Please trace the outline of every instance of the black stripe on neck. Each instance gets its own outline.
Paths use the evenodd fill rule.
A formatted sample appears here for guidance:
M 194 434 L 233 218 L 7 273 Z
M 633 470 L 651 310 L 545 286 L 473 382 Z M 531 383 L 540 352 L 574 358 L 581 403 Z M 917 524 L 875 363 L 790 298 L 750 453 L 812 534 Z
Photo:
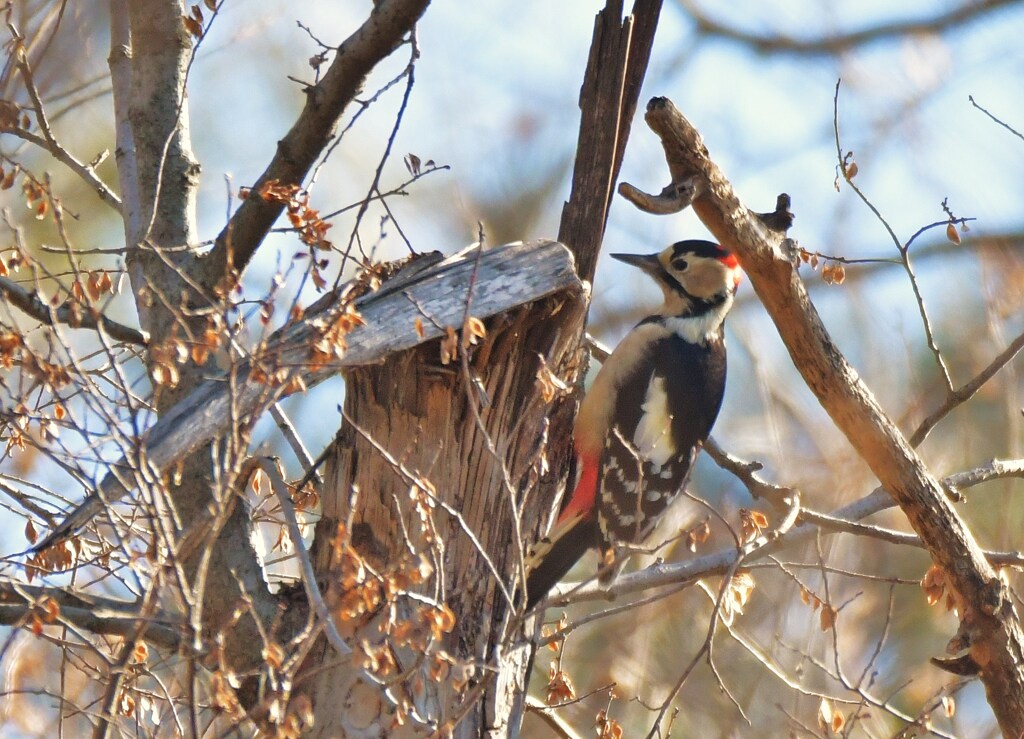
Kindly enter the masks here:
M 728 293 L 724 291 L 717 294 L 710 298 L 700 298 L 693 295 L 685 289 L 681 283 L 670 274 L 663 271 L 660 277 L 669 289 L 685 297 L 689 304 L 688 310 L 678 315 L 682 317 L 703 315 L 722 305 L 728 297 Z

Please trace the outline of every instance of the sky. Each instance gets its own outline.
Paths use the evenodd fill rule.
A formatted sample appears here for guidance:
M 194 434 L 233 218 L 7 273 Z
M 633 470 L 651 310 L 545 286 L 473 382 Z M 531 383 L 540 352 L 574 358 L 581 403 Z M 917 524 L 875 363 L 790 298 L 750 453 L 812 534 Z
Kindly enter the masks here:
M 1024 143 L 971 105 L 968 95 L 1003 120 L 1024 132 L 1024 3 L 1013 3 L 968 26 L 881 43 L 832 58 L 757 54 L 731 41 L 700 37 L 676 1 L 666 0 L 639 109 L 653 95 L 667 95 L 701 131 L 713 157 L 749 208 L 770 211 L 779 192 L 790 193 L 797 219 L 791 234 L 804 248 L 846 257 L 895 256 L 887 231 L 847 187 L 837 191 L 833 98 L 841 77 L 838 115 L 843 151 L 853 150 L 860 172 L 856 180 L 902 240 L 944 215 L 939 203 L 946 197 L 958 216 L 974 218 L 971 234 L 1024 230 L 1019 188 L 1024 178 Z M 598 1 L 434 2 L 419 26 L 415 87 L 382 182 L 384 189 L 408 179 L 402 158 L 407 152 L 451 166 L 424 179 L 391 205 L 416 250 L 454 252 L 476 239 L 478 221 L 513 239 L 555 236 L 577 135 L 577 98 Z M 198 54 L 189 88 L 194 145 L 203 169 L 200 203 L 200 233 L 210 239 L 222 228 L 227 204 L 225 177 L 234 190 L 255 180 L 303 103 L 302 84 L 314 75 L 306 61 L 319 50 L 299 21 L 327 44 L 339 44 L 363 19 L 371 3 L 229 0 Z M 814 275 L 806 276 L 827 323 L 887 408 L 904 411 L 908 381 L 935 381 L 910 360 L 924 352 L 919 318 L 902 271 L 892 267 L 870 282 L 826 289 Z M 784 424 L 767 430 L 744 417 L 748 393 L 767 403 L 766 372 L 793 379 L 772 327 L 744 284 L 747 300 L 729 320 L 734 367 L 720 427 L 735 449 L 780 466 L 794 446 Z M 794 0 L 787 3 L 703 3 L 710 15 L 751 32 L 813 37 L 910 17 L 926 17 L 953 5 L 945 0 L 918 0 L 904 3 Z M 401 84 L 387 93 L 348 131 L 313 189 L 313 205 L 326 211 L 363 198 L 403 95 Z M 935 314 L 940 344 L 954 343 L 969 326 L 962 308 L 986 310 L 985 277 L 966 236 L 962 253 L 920 263 L 923 292 Z M 707 236 L 691 211 L 663 218 L 642 214 L 617 197 L 610 214 L 605 252 L 653 252 L 676 240 Z M 595 281 L 591 318 L 603 341 L 613 345 L 631 323 L 615 316 L 633 315 L 656 300 L 654 286 L 603 257 Z M 640 113 L 627 146 L 621 179 L 655 192 L 668 182 L 660 145 L 643 123 Z M 110 99 L 105 95 L 56 125 L 71 146 L 95 147 L 96 131 L 109 131 Z M 298 249 L 292 238 L 273 236 L 247 279 L 247 289 L 261 294 L 276 268 Z M 343 388 L 335 381 L 292 403 L 293 410 L 338 404 Z M 826 443 L 841 444 L 803 386 L 795 382 L 782 388 L 821 422 Z M 369 81 L 367 95 L 404 68 L 409 53 L 403 48 Z M 94 68 L 102 70 L 106 41 L 97 13 L 95 35 L 85 51 Z M 325 413 L 323 425 L 308 432 L 315 449 L 334 436 L 337 418 Z M 389 226 L 379 256 L 401 256 L 406 249 Z M 978 362 L 992 354 L 997 339 L 986 335 L 977 346 Z M 373 211 L 362 232 L 368 244 L 376 239 L 378 213 Z M 1006 316 L 1007 326 L 1021 327 L 1020 301 Z M 339 222 L 333 235 L 339 243 L 347 237 L 348 224 Z M 535 193 L 533 209 L 522 205 L 523 193 Z M 941 228 L 921 243 L 941 241 Z

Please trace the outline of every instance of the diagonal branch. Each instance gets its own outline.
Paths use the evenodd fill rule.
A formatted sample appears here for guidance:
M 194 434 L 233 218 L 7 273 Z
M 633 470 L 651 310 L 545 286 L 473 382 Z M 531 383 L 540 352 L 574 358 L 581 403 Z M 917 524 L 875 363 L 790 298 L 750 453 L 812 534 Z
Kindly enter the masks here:
M 927 417 L 914 432 L 909 441 L 912 446 L 916 447 L 923 442 L 934 427 L 951 411 L 967 401 L 986 383 L 1017 355 L 1024 346 L 1024 333 L 1022 333 L 1001 352 L 998 356 L 975 377 L 956 390 L 949 393 L 944 402 Z
M 13 38 L 15 46 L 15 62 L 20 72 L 32 103 L 37 122 L 43 135 L 41 137 L 14 126 L 0 128 L 0 133 L 10 133 L 47 151 L 57 160 L 73 171 L 95 191 L 101 200 L 119 212 L 121 211 L 121 200 L 98 176 L 92 166 L 84 164 L 78 160 L 60 145 L 53 133 L 38 89 L 35 83 L 25 44 L 25 38 L 12 23 L 8 22 L 8 28 Z
M 306 104 L 292 128 L 279 143 L 273 159 L 253 186 L 253 196 L 244 201 L 218 236 L 214 247 L 204 260 L 200 279 L 207 288 L 215 287 L 221 280 L 242 273 L 285 206 L 281 203 L 265 201 L 256 195 L 263 184 L 274 181 L 285 185 L 301 183 L 333 136 L 338 118 L 359 92 L 366 77 L 378 62 L 398 48 L 429 5 L 429 0 L 382 0 L 375 3 L 368 19 L 338 47 L 334 60 L 320 82 L 308 88 Z
M 699 185 L 692 207 L 713 235 L 727 248 L 736 253 L 755 290 L 778 329 L 796 367 L 820 403 L 904 512 L 955 593 L 961 618 L 961 634 L 950 647 L 966 644 L 980 669 L 990 703 L 1005 735 L 1024 735 L 1024 633 L 1008 593 L 949 499 L 946 490 L 924 465 L 831 338 L 812 303 L 794 265 L 782 250 L 782 233 L 771 231 L 749 210 L 741 204 L 725 176 L 711 160 L 699 134 L 668 99 L 654 97 L 647 107 L 646 121 L 662 140 L 673 183 L 696 177 Z

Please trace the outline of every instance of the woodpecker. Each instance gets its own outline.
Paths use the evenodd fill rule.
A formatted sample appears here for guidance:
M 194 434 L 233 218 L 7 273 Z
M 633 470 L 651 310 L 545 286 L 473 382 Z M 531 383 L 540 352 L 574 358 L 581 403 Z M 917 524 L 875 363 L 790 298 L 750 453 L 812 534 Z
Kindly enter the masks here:
M 661 516 L 685 486 L 691 468 L 720 411 L 726 380 L 726 354 L 723 325 L 742 275 L 736 257 L 714 242 L 686 239 L 652 255 L 611 254 L 612 258 L 640 268 L 658 284 L 665 296 L 661 307 L 634 327 L 607 358 L 581 404 L 573 430 L 577 483 L 551 530 L 528 555 L 527 606 L 532 609 L 590 547 L 613 552 L 617 544 L 639 544 L 651 533 Z

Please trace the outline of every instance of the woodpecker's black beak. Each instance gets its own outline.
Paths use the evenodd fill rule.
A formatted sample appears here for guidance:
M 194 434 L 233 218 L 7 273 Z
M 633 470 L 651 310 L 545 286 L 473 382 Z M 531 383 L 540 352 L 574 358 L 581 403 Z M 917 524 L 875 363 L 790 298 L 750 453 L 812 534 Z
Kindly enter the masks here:
M 639 268 L 650 275 L 655 276 L 664 271 L 657 254 L 643 255 L 619 253 L 609 254 L 614 259 Z

